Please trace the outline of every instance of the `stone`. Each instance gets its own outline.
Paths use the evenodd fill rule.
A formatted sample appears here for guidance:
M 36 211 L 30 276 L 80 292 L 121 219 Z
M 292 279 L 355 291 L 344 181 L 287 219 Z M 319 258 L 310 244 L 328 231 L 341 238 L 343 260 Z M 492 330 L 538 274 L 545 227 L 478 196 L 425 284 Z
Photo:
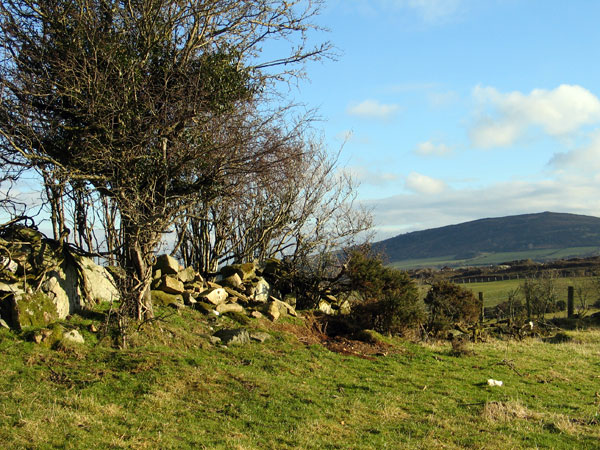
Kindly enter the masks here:
M 351 306 L 349 301 L 347 300 L 345 300 L 339 304 L 339 314 L 343 315 L 347 315 L 351 313 Z
M 196 278 L 196 274 L 195 270 L 191 267 L 187 267 L 187 268 L 179 272 L 178 271 L 177 278 L 183 283 L 187 283 L 194 282 Z
M 9 324 L 8 326 L 7 322 L 0 318 L 0 327 L 3 328 L 10 329 Z
M 179 294 L 170 294 L 165 292 L 161 290 L 151 290 L 151 296 L 153 304 L 159 306 L 168 306 L 171 304 L 183 304 L 184 300 L 183 295 Z
M 227 266 L 222 267 L 220 271 L 221 275 L 224 279 L 235 274 L 239 276 L 242 281 L 247 281 L 252 279 L 256 276 L 256 272 L 257 266 L 253 263 L 246 263 L 242 264 L 235 264 Z
M 333 315 L 336 313 L 328 302 L 322 299 L 321 299 L 318 304 L 318 309 L 322 312 L 328 315 Z
M 185 305 L 192 306 L 194 306 L 197 302 L 197 301 L 194 297 L 191 292 L 187 291 L 186 291 L 182 293 L 183 300 Z
M 264 278 L 259 278 L 257 281 L 252 283 L 249 289 L 248 296 L 251 301 L 259 303 L 265 303 L 268 301 L 270 293 L 270 286 Z
M 0 260 L 0 270 L 7 270 L 12 273 L 16 273 L 18 268 L 18 263 L 7 257 L 1 257 Z
M 185 306 L 183 302 L 172 302 L 167 305 L 167 307 L 177 310 L 178 311 L 179 311 L 185 308 Z
M 222 342 L 221 338 L 218 337 L 213 335 L 214 336 L 210 336 L 209 339 L 211 343 L 211 344 L 216 345 L 221 344 Z
M 59 319 L 59 315 L 57 311 L 56 306 L 50 297 L 42 292 L 38 292 L 31 294 L 24 294 L 18 298 L 14 295 L 9 303 L 11 307 L 11 316 L 10 320 L 13 327 L 20 330 L 26 327 L 43 327 Z
M 244 308 L 240 305 L 236 303 L 221 303 L 216 306 L 215 310 L 222 314 L 229 312 L 243 313 L 244 312 Z
M 204 314 L 209 315 L 207 314 L 212 314 L 214 310 L 213 305 L 208 303 L 202 302 L 197 302 L 194 306 L 194 308 Z
M 161 282 L 157 289 L 169 294 L 182 294 L 185 290 L 183 283 L 176 278 L 168 275 L 161 277 Z
M 282 267 L 282 261 L 276 258 L 268 258 L 264 263 L 263 270 L 263 274 L 268 275 L 276 275 L 278 271 L 280 271 Z
M 84 344 L 85 342 L 84 338 L 83 337 L 78 330 L 72 330 L 65 333 L 64 334 L 62 339 L 65 341 L 78 344 Z
M 250 280 L 256 276 L 256 272 L 257 266 L 253 263 L 245 263 L 240 265 L 240 268 L 243 274 L 242 279 L 244 281 Z
M 245 295 L 240 292 L 229 287 L 224 287 L 225 290 L 229 296 L 230 297 L 235 301 L 240 302 L 244 304 L 248 304 L 249 300 Z
M 294 308 L 290 305 L 280 300 L 273 297 L 270 297 L 268 305 L 266 311 L 269 318 L 274 321 L 278 320 L 278 318 L 282 316 L 289 315 L 296 317 L 298 316 Z
M 243 285 L 242 280 L 239 274 L 235 273 L 225 278 L 221 281 L 222 286 L 236 289 Z
M 267 308 L 266 312 L 268 317 L 273 321 L 277 321 L 279 318 L 281 314 L 279 307 L 273 302 L 270 302 Z
M 271 338 L 271 335 L 265 332 L 255 331 L 250 333 L 250 339 L 258 342 L 262 343 Z
M 98 303 L 102 301 L 111 301 L 119 299 L 120 295 L 113 278 L 109 271 L 105 268 L 94 263 L 93 260 L 87 257 L 79 257 L 78 263 L 84 283 L 84 293 L 85 300 L 84 304 L 79 306 L 89 306 L 94 303 Z
M 285 308 L 285 309 L 287 313 L 288 314 L 292 316 L 297 317 L 298 315 L 294 307 L 288 303 L 274 298 L 272 299 L 277 302 L 281 310 L 281 308 Z
M 11 293 L 18 296 L 24 294 L 25 292 L 22 287 L 23 287 L 23 282 L 20 281 L 12 283 L 8 283 L 2 282 L 0 280 L 0 292 L 5 293 Z
M 179 264 L 176 259 L 169 255 L 164 254 L 157 257 L 156 262 L 154 265 L 154 270 L 161 270 L 162 275 L 177 275 L 179 271 Z
M 161 269 L 157 269 L 153 271 L 153 280 L 160 280 L 158 279 L 162 278 L 162 271 Z
M 330 294 L 326 294 L 328 295 L 325 295 L 325 299 L 328 303 L 333 304 L 337 304 L 338 302 L 337 298 L 334 296 Z
M 226 300 L 228 295 L 224 288 L 212 288 L 202 292 L 199 296 L 200 298 L 215 305 L 222 303 Z
M 79 310 L 91 307 L 101 301 L 110 301 L 119 299 L 119 293 L 112 275 L 107 269 L 96 264 L 89 258 L 72 255 L 72 258 L 67 259 L 47 273 L 46 279 L 41 286 L 41 290 L 49 295 L 54 301 L 60 318 L 65 318 L 70 314 Z
M 221 339 L 222 343 L 226 345 L 239 345 L 246 344 L 250 342 L 250 336 L 247 330 L 243 328 L 238 329 L 224 329 L 220 330 L 212 335 Z
M 250 315 L 251 315 L 251 317 L 258 319 L 262 318 L 265 316 L 259 311 L 252 311 Z

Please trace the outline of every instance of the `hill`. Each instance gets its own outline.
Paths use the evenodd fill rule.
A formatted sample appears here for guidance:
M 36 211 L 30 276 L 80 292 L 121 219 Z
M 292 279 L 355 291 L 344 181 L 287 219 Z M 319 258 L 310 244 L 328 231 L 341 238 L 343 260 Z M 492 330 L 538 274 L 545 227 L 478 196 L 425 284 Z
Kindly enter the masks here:
M 404 234 L 374 244 L 374 249 L 385 253 L 390 263 L 399 266 L 404 262 L 406 266 L 443 265 L 482 265 L 498 263 L 509 260 L 530 258 L 539 261 L 569 257 L 595 255 L 600 251 L 600 218 L 589 216 L 561 213 L 546 212 L 541 213 L 492 218 L 487 218 L 459 224 Z

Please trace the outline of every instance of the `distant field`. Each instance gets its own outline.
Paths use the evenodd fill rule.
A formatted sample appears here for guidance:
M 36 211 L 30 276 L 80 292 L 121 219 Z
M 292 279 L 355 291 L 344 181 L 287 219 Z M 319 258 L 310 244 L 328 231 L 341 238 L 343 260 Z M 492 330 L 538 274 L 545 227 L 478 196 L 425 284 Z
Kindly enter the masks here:
M 518 288 L 522 284 L 523 280 L 506 280 L 501 281 L 478 283 L 468 283 L 460 285 L 469 289 L 477 295 L 482 291 L 484 295 L 484 306 L 488 307 L 496 305 L 507 300 L 509 292 Z M 555 280 L 557 291 L 558 291 L 559 299 L 567 301 L 567 296 L 568 286 L 582 287 L 584 294 L 591 303 L 595 302 L 600 296 L 597 285 L 588 277 L 574 277 L 570 278 L 559 278 Z M 575 301 L 576 305 L 578 300 L 576 297 Z
M 595 255 L 599 253 L 598 247 L 572 247 L 570 248 L 536 250 L 517 252 L 489 253 L 483 254 L 473 258 L 464 259 L 458 258 L 452 255 L 429 258 L 398 261 L 391 263 L 389 266 L 400 269 L 410 269 L 431 267 L 438 268 L 445 266 L 453 267 L 470 266 L 481 266 L 494 265 L 510 261 L 530 259 L 537 261 L 544 261 L 570 258 L 574 257 Z

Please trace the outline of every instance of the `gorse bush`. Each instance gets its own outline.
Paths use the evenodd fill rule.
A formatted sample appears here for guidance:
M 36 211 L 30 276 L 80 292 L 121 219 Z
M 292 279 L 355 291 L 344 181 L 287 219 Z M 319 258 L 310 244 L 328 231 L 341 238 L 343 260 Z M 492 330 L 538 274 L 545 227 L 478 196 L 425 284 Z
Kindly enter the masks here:
M 481 302 L 472 292 L 458 285 L 445 281 L 441 281 L 433 284 L 425 299 L 425 303 L 429 311 L 429 316 L 427 326 L 427 330 L 434 335 L 439 336 L 448 331 L 457 325 L 469 325 L 477 322 L 481 309 Z
M 384 266 L 381 258 L 362 250 L 357 250 L 351 253 L 347 265 L 347 276 L 349 280 L 349 287 L 361 296 L 363 302 L 354 306 L 352 317 L 362 328 L 370 328 L 384 333 L 401 334 L 410 334 L 425 322 L 426 316 L 424 306 L 418 295 L 418 291 L 415 283 L 405 272 L 390 268 Z

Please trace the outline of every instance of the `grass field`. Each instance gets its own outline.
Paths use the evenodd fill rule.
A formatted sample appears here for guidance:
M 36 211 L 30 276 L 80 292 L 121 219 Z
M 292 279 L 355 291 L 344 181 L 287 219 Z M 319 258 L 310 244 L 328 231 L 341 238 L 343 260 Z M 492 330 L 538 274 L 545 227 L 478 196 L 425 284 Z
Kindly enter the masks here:
M 533 448 L 562 449 L 597 449 L 600 441 L 600 330 L 568 331 L 558 344 L 531 338 L 520 342 L 491 340 L 467 346 L 467 353 L 456 357 L 447 343 L 419 344 L 390 338 L 388 354 L 367 359 L 333 352 L 318 344 L 307 345 L 288 331 L 302 329 L 302 321 L 274 324 L 254 320 L 248 327 L 264 330 L 273 337 L 265 342 L 230 348 L 210 345 L 207 335 L 214 329 L 235 324 L 225 317 L 209 322 L 197 312 L 186 310 L 143 328 L 134 338 L 135 347 L 123 351 L 112 348 L 109 337 L 87 331 L 92 323 L 102 331 L 102 322 L 75 316 L 64 324 L 67 328 L 80 328 L 86 339 L 86 345 L 69 345 L 51 349 L 24 341 L 8 330 L 0 329 L 0 441 L 5 449 L 151 448 L 264 449 L 435 449 L 498 449 Z M 489 387 L 486 382 L 490 377 L 504 382 L 503 387 Z
M 476 295 L 481 291 L 484 295 L 484 306 L 488 307 L 496 305 L 507 300 L 509 292 L 519 288 L 524 280 L 515 280 L 510 280 L 476 283 L 468 283 L 460 285 L 470 290 Z M 559 298 L 561 300 L 567 301 L 568 291 L 568 286 L 574 286 L 576 289 L 575 303 L 577 308 L 579 301 L 578 295 L 582 292 L 588 303 L 593 303 L 600 298 L 599 286 L 591 277 L 571 277 L 569 278 L 558 278 L 554 281 Z M 577 288 L 581 288 L 580 292 Z
M 417 259 L 398 261 L 389 264 L 392 267 L 405 270 L 409 269 L 424 268 L 438 268 L 446 266 L 451 267 L 482 266 L 495 265 L 511 261 L 531 259 L 535 261 L 543 261 L 572 258 L 572 257 L 598 255 L 600 249 L 597 247 L 571 247 L 573 248 L 534 250 L 518 252 L 490 253 L 485 253 L 473 258 L 466 259 L 458 258 L 452 255 L 432 258 Z

